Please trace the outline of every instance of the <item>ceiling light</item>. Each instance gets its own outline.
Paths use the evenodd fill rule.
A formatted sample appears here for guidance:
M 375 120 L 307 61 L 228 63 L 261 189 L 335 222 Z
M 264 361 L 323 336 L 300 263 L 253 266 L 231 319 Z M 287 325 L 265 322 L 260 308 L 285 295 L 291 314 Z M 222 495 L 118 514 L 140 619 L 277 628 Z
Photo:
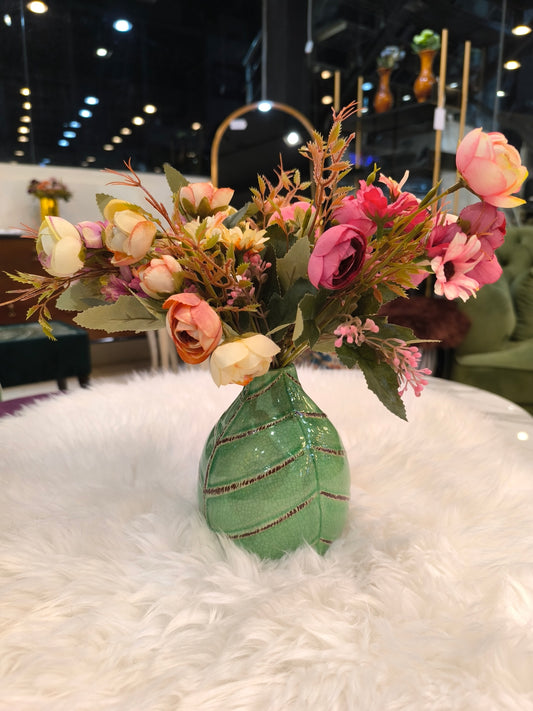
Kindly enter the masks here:
M 88 105 L 96 105 L 99 103 L 99 99 L 97 97 L 93 96 L 88 96 L 84 98 L 84 102 Z
M 25 110 L 30 110 L 32 107 L 31 102 L 25 101 L 27 102 L 23 102 L 22 107 Z
M 98 47 L 95 51 L 96 56 L 102 58 L 108 57 L 110 54 L 109 50 L 103 47 Z
M 78 121 L 70 121 L 68 125 L 70 128 L 77 129 L 81 127 L 81 123 Z
M 199 122 L 194 122 L 191 124 L 191 128 L 193 131 L 197 131 L 201 130 L 202 126 L 203 125 Z
M 290 131 L 284 138 L 284 140 L 288 145 L 293 146 L 298 144 L 301 143 L 301 137 L 299 133 L 295 131 Z
M 139 126 L 144 124 L 144 118 L 143 118 L 139 116 L 135 116 L 134 118 L 133 116 L 132 123 L 135 125 Z
M 143 111 L 148 114 L 152 114 L 156 113 L 157 109 L 153 104 L 147 104 L 143 107 Z
M 69 145 L 69 141 L 65 139 L 61 139 L 58 141 L 58 145 L 61 147 L 68 147 Z
M 327 79 L 331 78 L 332 74 L 333 73 L 329 70 L 322 70 L 321 73 L 321 78 L 323 79 Z
M 18 133 L 22 134 L 26 134 L 30 133 L 30 129 L 26 126 L 19 126 L 17 130 L 18 130 Z
M 114 146 L 111 144 L 104 144 L 103 146 L 103 150 L 108 151 L 112 151 L 114 150 Z
M 114 136 L 111 138 L 111 142 L 117 144 L 122 143 L 123 139 L 119 136 Z
M 20 94 L 24 96 L 29 96 L 31 93 L 30 89 L 28 87 L 24 87 L 20 89 Z
M 125 135 L 130 135 L 132 134 L 132 130 L 128 127 L 124 127 L 119 130 L 120 134 Z
M 261 101 L 258 105 L 258 110 L 262 112 L 267 112 L 271 110 L 272 106 L 271 102 L 267 101 Z
M 24 151 L 22 150 L 16 150 L 15 152 L 14 150 L 14 155 L 20 157 L 24 156 Z
M 45 3 L 40 0 L 33 0 L 26 5 L 28 10 L 36 14 L 42 14 L 48 12 L 48 7 Z
M 22 135 L 17 138 L 18 142 L 24 143 L 29 141 L 29 140 L 28 136 Z
M 532 31 L 530 27 L 526 25 L 518 25 L 513 28 L 512 29 L 512 33 L 518 36 L 521 36 L 529 34 Z
M 333 103 L 333 97 L 330 95 L 326 95 L 322 97 L 321 102 L 321 103 L 325 105 L 329 105 Z
M 12 24 L 12 19 L 10 15 L 6 13 L 3 17 L 4 22 L 6 25 L 7 26 L 11 26 Z
M 410 94 L 406 94 L 402 96 L 402 101 L 406 102 L 410 100 L 411 99 L 411 95 Z
M 452 82 L 447 86 L 451 89 L 455 89 L 459 87 L 459 83 L 455 81 L 453 82 Z
M 362 88 L 363 91 L 369 91 L 373 89 L 374 87 L 373 83 L 368 81 L 363 83 L 361 88 Z
M 90 110 L 86 109 L 82 109 L 77 113 L 83 118 L 88 118 L 92 117 L 92 113 Z
M 76 138 L 76 133 L 73 131 L 64 131 L 63 134 L 64 137 L 67 138 L 71 139 Z
M 113 27 L 116 31 L 124 33 L 130 31 L 132 28 L 132 24 L 130 21 L 123 19 L 118 19 L 113 23 Z
M 236 118 L 231 121 L 229 125 L 230 130 L 237 131 L 242 130 L 246 130 L 248 125 L 246 119 L 242 117 L 238 118 Z
M 31 117 L 27 115 L 23 115 L 25 116 L 21 116 L 19 120 L 20 120 L 21 123 L 30 123 L 31 121 Z
M 86 161 L 89 163 L 95 162 L 96 161 L 96 157 L 92 156 L 87 156 Z
M 498 97 L 504 97 L 506 96 L 506 92 L 502 90 L 498 90 L 496 93 Z
M 519 69 L 521 65 L 519 61 L 515 60 L 510 60 L 506 62 L 503 65 L 505 69 L 510 70 L 514 70 Z

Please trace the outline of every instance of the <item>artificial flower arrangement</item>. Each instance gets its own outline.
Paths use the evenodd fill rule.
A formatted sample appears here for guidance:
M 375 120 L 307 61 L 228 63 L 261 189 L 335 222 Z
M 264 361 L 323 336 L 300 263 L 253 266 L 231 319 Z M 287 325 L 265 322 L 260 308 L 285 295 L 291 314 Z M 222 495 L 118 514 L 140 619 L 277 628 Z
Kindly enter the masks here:
M 501 272 L 494 250 L 504 241 L 505 216 L 496 208 L 517 206 L 524 201 L 514 196 L 527 176 L 518 153 L 500 133 L 485 133 L 478 127 L 467 134 L 457 149 L 458 182 L 439 195 L 437 185 L 421 200 L 403 188 L 407 175 L 399 182 L 373 171 L 356 186 L 343 185 L 352 168 L 345 156 L 353 135 L 343 137 L 340 126 L 355 110 L 353 104 L 333 114 L 332 127 L 326 139 L 317 132 L 301 152 L 310 160 L 312 181 L 303 182 L 298 171 L 279 168 L 275 184 L 261 176 L 249 202 L 238 210 L 230 205 L 234 190 L 205 183 L 190 183 L 169 165 L 164 166 L 171 194 L 170 211 L 145 189 L 132 168 L 111 183 L 143 189 L 147 205 L 132 204 L 105 194 L 96 195 L 104 220 L 74 224 L 58 217 L 45 217 L 35 241 L 38 257 L 48 276 L 13 274 L 14 280 L 31 285 L 18 291 L 14 299 L 34 301 L 27 316 L 37 313 L 43 329 L 51 336 L 48 303 L 56 298 L 58 308 L 79 312 L 74 320 L 83 327 L 117 331 L 144 331 L 166 327 L 182 360 L 192 365 L 208 360 L 215 384 L 246 383 L 270 370 L 287 366 L 308 350 L 334 354 L 348 368 L 359 366 L 369 387 L 392 412 L 405 419 L 402 395 L 409 386 L 419 395 L 430 371 L 419 368 L 420 352 L 411 330 L 389 323 L 379 310 L 385 302 L 405 296 L 428 275 L 434 275 L 436 295 L 452 299 L 473 297 L 481 286 L 499 279 Z M 446 213 L 443 197 L 464 187 L 481 198 L 456 216 Z
M 411 48 L 414 53 L 419 53 L 425 50 L 431 50 L 436 51 L 440 49 L 440 35 L 429 28 L 423 30 L 412 38 Z
M 68 189 L 65 184 L 53 177 L 40 181 L 36 179 L 32 179 L 28 185 L 27 192 L 39 198 L 43 198 L 62 199 L 67 201 L 72 197 L 72 193 Z

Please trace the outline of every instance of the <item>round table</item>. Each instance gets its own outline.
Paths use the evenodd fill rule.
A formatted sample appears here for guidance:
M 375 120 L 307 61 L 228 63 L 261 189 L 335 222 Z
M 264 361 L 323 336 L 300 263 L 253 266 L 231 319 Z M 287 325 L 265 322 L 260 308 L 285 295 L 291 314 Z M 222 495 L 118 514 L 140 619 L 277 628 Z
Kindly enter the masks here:
M 0 708 L 21 711 L 132 711 L 297 710 L 352 711 L 533 709 L 533 461 L 533 418 L 519 410 L 498 419 L 509 403 L 487 395 L 481 405 L 472 389 L 454 390 L 453 384 L 432 381 L 420 398 L 406 397 L 409 422 L 393 417 L 367 388 L 359 371 L 301 369 L 302 386 L 337 426 L 348 454 L 352 479 L 350 515 L 346 530 L 323 558 L 306 546 L 276 561 L 262 561 L 207 528 L 195 502 L 197 461 L 209 429 L 239 390 L 233 386 L 217 389 L 204 369 L 182 369 L 177 373 L 134 374 L 127 382 L 106 382 L 41 401 L 0 420 Z

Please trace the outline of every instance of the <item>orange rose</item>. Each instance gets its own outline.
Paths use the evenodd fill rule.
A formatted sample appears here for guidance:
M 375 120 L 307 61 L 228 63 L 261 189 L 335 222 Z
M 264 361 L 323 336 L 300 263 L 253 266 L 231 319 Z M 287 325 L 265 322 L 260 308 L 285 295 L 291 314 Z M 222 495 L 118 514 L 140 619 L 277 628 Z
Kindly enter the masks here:
M 222 333 L 222 326 L 219 316 L 208 304 L 194 293 L 182 293 L 170 296 L 164 303 L 163 307 L 168 309 L 166 321 L 167 330 L 173 340 L 178 354 L 183 361 L 190 364 L 197 364 L 203 362 L 217 346 L 221 339 Z
M 204 218 L 228 207 L 234 193 L 233 189 L 227 188 L 215 188 L 211 183 L 203 182 L 198 183 L 191 183 L 181 188 L 178 195 L 178 200 L 181 211 L 187 216 Z
M 521 159 L 519 153 L 513 146 L 509 145 L 505 136 L 499 132 L 484 133 L 480 127 L 469 132 L 459 144 L 456 155 L 457 170 L 466 182 L 471 190 L 488 203 L 496 207 L 505 208 L 518 206 L 524 203 L 523 199 L 511 195 L 518 192 L 528 173 L 527 169 L 521 165 Z

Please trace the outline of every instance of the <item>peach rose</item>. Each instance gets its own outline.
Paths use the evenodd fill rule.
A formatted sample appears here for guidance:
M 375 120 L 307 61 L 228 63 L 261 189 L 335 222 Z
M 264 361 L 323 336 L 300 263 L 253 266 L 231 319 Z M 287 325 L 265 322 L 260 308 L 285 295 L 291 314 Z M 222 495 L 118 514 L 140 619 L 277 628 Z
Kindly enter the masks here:
M 84 248 L 81 237 L 76 227 L 66 220 L 56 216 L 46 216 L 40 227 L 36 244 L 38 259 L 45 270 L 53 276 L 58 277 L 71 276 L 83 267 Z
M 263 375 L 269 370 L 273 356 L 279 352 L 280 348 L 270 339 L 266 335 L 256 334 L 238 340 L 226 342 L 216 348 L 210 359 L 210 368 L 213 379 L 217 386 L 231 384 L 247 385 L 254 377 Z
M 149 296 L 156 298 L 161 298 L 176 291 L 177 283 L 178 279 L 176 277 L 182 270 L 181 266 L 177 260 L 169 255 L 164 255 L 160 258 L 155 258 L 151 260 L 149 264 L 139 269 L 138 273 L 142 290 Z
M 204 218 L 213 214 L 218 211 L 227 208 L 233 196 L 234 192 L 231 188 L 215 188 L 211 183 L 203 182 L 189 184 L 181 188 L 178 194 L 178 203 L 181 211 L 187 216 Z
M 222 326 L 219 316 L 208 304 L 194 293 L 173 294 L 164 302 L 163 307 L 168 309 L 166 324 L 167 330 L 173 340 L 178 354 L 183 361 L 190 364 L 197 364 L 203 362 L 217 346 L 222 336 Z
M 505 208 L 518 206 L 526 202 L 520 198 L 511 196 L 518 191 L 528 174 L 527 169 L 521 165 L 521 159 L 517 150 L 507 142 L 506 136 L 498 132 L 484 133 L 480 127 L 469 132 L 459 144 L 456 155 L 457 170 L 468 185 L 470 189 L 486 202 L 496 207 Z
M 118 266 L 132 265 L 143 259 L 151 248 L 156 235 L 157 229 L 156 225 L 139 213 L 129 208 L 129 204 L 119 200 L 113 199 L 106 206 L 104 210 L 104 216 L 109 222 L 105 229 L 104 236 L 104 241 L 107 248 L 114 253 L 111 263 Z

